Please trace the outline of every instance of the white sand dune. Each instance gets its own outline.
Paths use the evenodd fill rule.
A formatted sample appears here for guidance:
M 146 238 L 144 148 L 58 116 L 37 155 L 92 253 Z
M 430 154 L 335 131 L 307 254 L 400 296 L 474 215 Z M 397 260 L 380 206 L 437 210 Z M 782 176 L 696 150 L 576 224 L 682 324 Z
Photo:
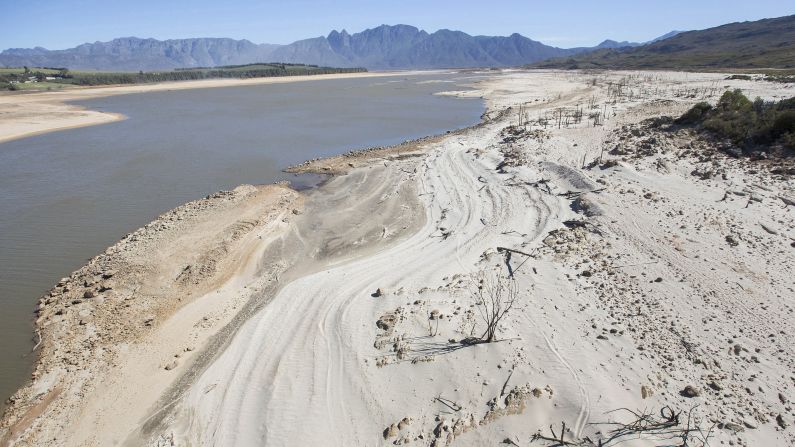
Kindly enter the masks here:
M 377 315 L 424 296 L 415 292 L 423 288 L 443 285 L 445 277 L 475 270 L 482 253 L 500 245 L 514 245 L 516 238 L 499 234 L 513 229 L 527 234 L 530 242 L 552 229 L 566 212 L 564 202 L 527 186 L 508 189 L 487 186 L 501 181 L 494 172 L 496 161 L 492 157 L 476 159 L 471 147 L 482 147 L 486 140 L 465 135 L 447 140 L 443 149 L 434 151 L 416 173 L 428 213 L 427 224 L 408 240 L 367 258 L 319 272 L 288 284 L 263 311 L 247 322 L 224 353 L 193 388 L 185 403 L 197 414 L 189 429 L 195 445 L 322 444 L 333 438 L 343 445 L 382 439 L 383 426 L 365 421 L 394 420 L 431 413 L 434 406 L 430 398 L 441 393 L 456 396 L 456 400 L 478 402 L 482 389 L 462 389 L 456 394 L 451 388 L 457 383 L 466 383 L 474 370 L 455 366 L 499 363 L 499 349 L 483 346 L 453 354 L 421 366 L 406 363 L 377 368 L 376 360 L 380 353 L 372 345 Z M 440 225 L 454 230 L 447 240 L 439 240 Z M 370 296 L 378 287 L 391 291 L 383 297 Z M 530 170 L 523 175 L 528 181 L 538 177 Z

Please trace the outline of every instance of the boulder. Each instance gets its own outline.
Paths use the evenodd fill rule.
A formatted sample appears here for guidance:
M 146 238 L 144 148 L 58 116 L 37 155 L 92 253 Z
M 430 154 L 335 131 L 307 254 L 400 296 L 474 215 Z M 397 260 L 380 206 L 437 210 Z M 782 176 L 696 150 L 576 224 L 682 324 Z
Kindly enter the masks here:
M 692 385 L 688 385 L 679 393 L 683 396 L 688 398 L 692 398 L 700 396 L 700 391 L 693 386 Z
M 393 423 L 383 431 L 383 435 L 384 439 L 388 439 L 397 436 L 399 430 L 398 429 L 397 425 Z

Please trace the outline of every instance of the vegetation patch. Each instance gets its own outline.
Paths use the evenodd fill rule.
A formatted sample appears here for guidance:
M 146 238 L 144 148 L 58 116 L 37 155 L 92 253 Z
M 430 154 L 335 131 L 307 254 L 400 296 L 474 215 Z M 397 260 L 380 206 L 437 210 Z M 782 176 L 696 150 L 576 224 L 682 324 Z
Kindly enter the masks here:
M 740 23 L 733 23 L 698 31 L 683 32 L 669 38 L 637 47 L 599 50 L 573 56 L 543 61 L 529 66 L 536 68 L 582 69 L 667 69 L 704 71 L 708 70 L 741 69 L 746 73 L 768 71 L 772 68 L 790 70 L 795 69 L 795 14 L 785 17 Z M 782 75 L 772 74 L 777 78 Z
M 764 154 L 792 156 L 795 151 L 795 97 L 776 102 L 766 101 L 759 98 L 752 101 L 737 89 L 725 92 L 714 107 L 705 102 L 698 103 L 676 120 L 677 124 L 693 127 L 708 132 L 718 138 L 731 141 L 735 145 L 746 155 Z
M 365 68 L 344 68 L 322 67 L 314 65 L 271 63 L 258 63 L 256 64 L 192 68 L 153 72 L 106 72 L 74 71 L 64 68 L 8 68 L 0 69 L 0 90 L 49 90 L 62 87 L 152 83 L 173 81 L 230 78 L 244 79 L 249 78 L 271 77 L 366 72 Z

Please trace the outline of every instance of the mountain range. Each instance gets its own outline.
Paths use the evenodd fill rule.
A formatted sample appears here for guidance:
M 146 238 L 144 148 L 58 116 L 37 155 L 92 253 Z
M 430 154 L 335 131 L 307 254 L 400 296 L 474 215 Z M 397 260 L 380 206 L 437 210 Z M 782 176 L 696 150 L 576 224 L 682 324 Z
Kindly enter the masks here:
M 636 69 L 660 69 L 775 68 L 780 69 L 795 68 L 795 15 L 748 22 L 732 23 L 704 30 L 681 32 L 659 41 L 654 41 L 642 46 L 628 46 L 616 49 L 605 49 L 558 58 L 533 64 L 532 67 L 547 68 L 571 68 Z
M 0 52 L 0 66 L 13 67 L 30 66 L 67 68 L 81 70 L 129 71 L 219 66 L 260 62 L 298 63 L 338 67 L 364 67 L 370 69 L 497 67 L 515 66 L 532 63 L 552 58 L 567 57 L 605 48 L 635 47 L 643 44 L 608 40 L 595 47 L 564 49 L 546 45 L 518 34 L 507 36 L 473 36 L 463 32 L 443 29 L 432 33 L 407 25 L 381 26 L 350 35 L 347 31 L 333 31 L 326 36 L 300 40 L 287 45 L 256 44 L 249 41 L 224 38 L 199 38 L 162 40 L 127 37 L 104 42 L 87 43 L 66 50 L 49 50 L 39 47 L 31 49 L 10 49 Z

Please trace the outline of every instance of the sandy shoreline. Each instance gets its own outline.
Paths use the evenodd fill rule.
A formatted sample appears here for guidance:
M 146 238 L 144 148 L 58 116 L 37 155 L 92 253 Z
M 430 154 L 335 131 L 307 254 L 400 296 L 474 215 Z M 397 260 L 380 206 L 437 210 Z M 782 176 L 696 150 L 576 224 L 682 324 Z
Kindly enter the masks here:
M 328 445 L 485 445 L 505 441 L 528 446 L 533 435 L 566 421 L 568 439 L 599 438 L 603 422 L 629 421 L 619 408 L 692 412 L 693 424 L 716 445 L 790 445 L 793 441 L 794 305 L 795 209 L 780 198 L 795 198 L 793 180 L 749 163 L 711 154 L 709 145 L 683 133 L 663 133 L 642 123 L 645 118 L 679 114 L 699 99 L 714 101 L 726 86 L 769 99 L 793 95 L 792 87 L 764 82 L 726 81 L 721 74 L 513 72 L 479 82 L 474 93 L 486 99 L 489 119 L 472 128 L 394 148 L 326 159 L 299 166 L 300 170 L 336 174 L 322 188 L 303 194 L 278 186 L 240 188 L 179 207 L 109 249 L 42 298 L 37 325 L 42 332 L 41 358 L 32 383 L 16 395 L 0 426 L 0 440 L 10 445 Z M 471 287 L 472 275 L 506 273 L 513 270 L 522 301 L 500 327 L 501 343 L 469 345 L 459 343 L 482 329 Z M 558 126 L 537 124 L 564 108 L 580 108 L 591 102 L 608 115 L 601 127 L 585 122 Z M 633 96 L 610 97 L 608 85 L 625 82 Z M 520 103 L 530 128 L 517 128 Z M 512 259 L 497 247 L 516 249 Z M 645 439 L 625 445 L 655 445 Z
M 109 96 L 162 91 L 272 84 L 277 84 L 336 79 L 379 77 L 413 74 L 417 72 L 379 72 L 351 73 L 305 76 L 293 76 L 245 79 L 215 79 L 101 87 L 76 88 L 57 91 L 29 93 L 0 94 L 0 143 L 50 132 L 102 124 L 126 119 L 120 114 L 88 110 L 69 102 Z

